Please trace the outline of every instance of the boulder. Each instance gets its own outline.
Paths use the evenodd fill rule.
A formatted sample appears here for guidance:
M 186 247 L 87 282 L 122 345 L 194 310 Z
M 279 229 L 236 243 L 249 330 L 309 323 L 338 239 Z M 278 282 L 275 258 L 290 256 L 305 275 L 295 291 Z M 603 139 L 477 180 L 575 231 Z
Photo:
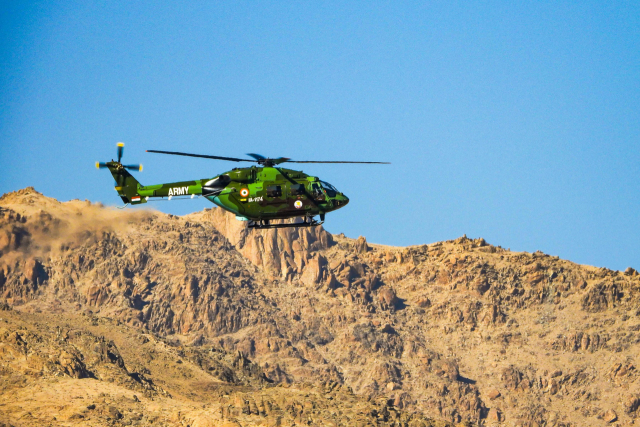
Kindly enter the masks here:
M 373 273 L 369 273 L 365 279 L 363 286 L 367 292 L 371 292 L 377 288 L 380 284 L 380 281 L 377 275 Z
M 495 400 L 497 398 L 501 396 L 501 394 L 498 390 L 494 389 L 492 389 L 487 393 L 487 397 L 491 400 Z
M 105 415 L 110 418 L 118 420 L 122 418 L 123 418 L 123 416 L 121 412 L 114 406 L 108 406 L 105 410 Z
M 504 420 L 503 416 L 501 412 L 498 408 L 491 408 L 488 413 L 487 418 L 490 422 L 499 422 Z
M 424 308 L 428 307 L 431 305 L 431 301 L 426 297 L 421 297 L 423 298 L 418 298 L 416 301 L 416 305 L 419 307 Z
M 631 413 L 636 411 L 640 405 L 640 397 L 637 395 L 633 394 L 625 397 L 623 403 L 625 410 L 627 413 Z
M 387 263 L 391 263 L 395 261 L 396 258 L 394 253 L 390 251 L 387 251 L 384 256 L 384 258 Z
M 445 361 L 440 361 L 439 369 L 435 372 L 439 375 L 447 378 L 452 381 L 457 381 L 459 377 L 459 369 L 457 363 L 454 361 Z
M 41 283 L 48 279 L 47 274 L 42 264 L 39 260 L 31 258 L 26 261 L 24 267 L 24 275 L 31 281 L 36 284 Z
M 325 285 L 328 291 L 329 290 L 335 290 L 339 286 L 339 282 L 337 280 L 335 276 L 332 272 L 330 272 L 327 277 L 325 281 Z
M 369 251 L 370 249 L 366 241 L 366 238 L 362 236 L 359 236 L 355 243 L 355 251 L 358 253 L 365 253 Z
M 530 386 L 530 380 L 524 375 L 525 374 L 513 365 L 502 370 L 501 378 L 505 386 L 509 390 L 528 390 Z M 552 379 L 549 384 L 556 381 Z
M 603 420 L 606 422 L 610 423 L 614 422 L 618 419 L 617 414 L 613 409 L 609 409 L 604 413 Z
M 312 287 L 322 281 L 324 268 L 326 264 L 326 258 L 320 255 L 316 257 L 309 260 L 305 268 L 301 277 L 301 281 L 307 286 Z
M 397 301 L 397 297 L 394 290 L 387 286 L 380 288 L 378 294 L 378 298 L 381 305 L 385 309 L 394 308 Z

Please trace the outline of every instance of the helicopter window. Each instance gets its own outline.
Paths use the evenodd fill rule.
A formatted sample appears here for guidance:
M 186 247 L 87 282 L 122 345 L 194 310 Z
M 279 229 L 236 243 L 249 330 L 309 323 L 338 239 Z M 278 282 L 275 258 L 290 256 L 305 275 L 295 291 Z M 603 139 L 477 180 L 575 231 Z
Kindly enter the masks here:
M 318 184 L 317 183 L 313 183 L 311 187 L 311 192 L 313 196 L 316 200 L 324 200 L 324 194 L 322 190 Z
M 266 188 L 266 192 L 268 197 L 280 197 L 282 194 L 281 186 L 277 185 L 273 185 L 275 186 L 267 186 Z
M 291 184 L 290 189 L 291 194 L 294 195 L 300 195 L 304 194 L 304 185 L 300 184 Z
M 329 183 L 324 181 L 320 181 L 323 187 L 327 190 L 331 190 L 337 192 L 337 189 Z
M 322 186 L 326 192 L 329 197 L 335 197 L 337 192 L 337 189 L 327 182 L 321 181 Z

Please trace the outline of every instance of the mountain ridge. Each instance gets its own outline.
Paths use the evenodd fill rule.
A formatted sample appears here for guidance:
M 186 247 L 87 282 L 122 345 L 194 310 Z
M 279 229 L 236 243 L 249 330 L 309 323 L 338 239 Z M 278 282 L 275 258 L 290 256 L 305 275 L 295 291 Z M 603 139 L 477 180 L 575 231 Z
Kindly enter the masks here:
M 478 239 L 459 239 L 403 248 L 381 246 L 328 233 L 323 228 L 252 231 L 221 209 L 209 209 L 180 217 L 149 211 L 121 211 L 82 201 L 60 203 L 29 188 L 1 196 L 2 220 L 0 228 L 0 297 L 17 312 L 36 316 L 48 313 L 108 319 L 188 348 L 212 347 L 229 354 L 239 354 L 262 371 L 266 383 L 293 386 L 310 383 L 309 391 L 329 382 L 339 384 L 363 402 L 382 402 L 407 422 L 428 422 L 521 425 L 600 425 L 614 418 L 628 424 L 636 419 L 640 390 L 635 362 L 640 340 L 639 278 L 634 269 L 621 272 L 577 264 L 540 253 L 512 252 Z M 256 425 L 237 417 L 239 425 Z

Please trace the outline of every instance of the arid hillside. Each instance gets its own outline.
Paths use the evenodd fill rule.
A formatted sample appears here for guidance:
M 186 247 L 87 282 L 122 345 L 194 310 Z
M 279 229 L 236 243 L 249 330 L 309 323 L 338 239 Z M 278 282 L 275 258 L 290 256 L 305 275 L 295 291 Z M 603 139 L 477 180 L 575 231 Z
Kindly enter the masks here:
M 640 345 L 640 276 L 632 269 L 622 272 L 583 266 L 540 253 L 515 253 L 466 236 L 455 240 L 405 248 L 386 247 L 331 234 L 319 228 L 252 231 L 218 208 L 180 217 L 139 209 L 116 210 L 80 201 L 60 203 L 29 188 L 4 195 L 0 200 L 0 335 L 0 425 L 174 425 L 178 426 L 257 425 L 446 425 L 573 426 L 634 425 L 640 403 L 640 383 L 636 366 Z

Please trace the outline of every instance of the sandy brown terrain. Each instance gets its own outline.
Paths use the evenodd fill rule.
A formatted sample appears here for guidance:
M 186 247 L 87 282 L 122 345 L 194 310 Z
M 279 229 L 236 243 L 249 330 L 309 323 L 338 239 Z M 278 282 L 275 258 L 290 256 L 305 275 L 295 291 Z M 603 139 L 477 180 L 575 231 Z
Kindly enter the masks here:
M 468 237 L 409 248 L 391 248 L 331 234 L 320 228 L 252 231 L 218 208 L 180 217 L 142 210 L 121 211 L 79 201 L 60 203 L 29 188 L 4 195 L 0 200 L 0 352 L 0 424 L 16 425 L 404 425 L 408 426 L 458 424 L 528 426 L 570 426 L 635 425 L 640 403 L 640 385 L 636 363 L 640 346 L 640 276 L 632 269 L 622 272 L 579 265 L 540 253 L 517 253 Z

